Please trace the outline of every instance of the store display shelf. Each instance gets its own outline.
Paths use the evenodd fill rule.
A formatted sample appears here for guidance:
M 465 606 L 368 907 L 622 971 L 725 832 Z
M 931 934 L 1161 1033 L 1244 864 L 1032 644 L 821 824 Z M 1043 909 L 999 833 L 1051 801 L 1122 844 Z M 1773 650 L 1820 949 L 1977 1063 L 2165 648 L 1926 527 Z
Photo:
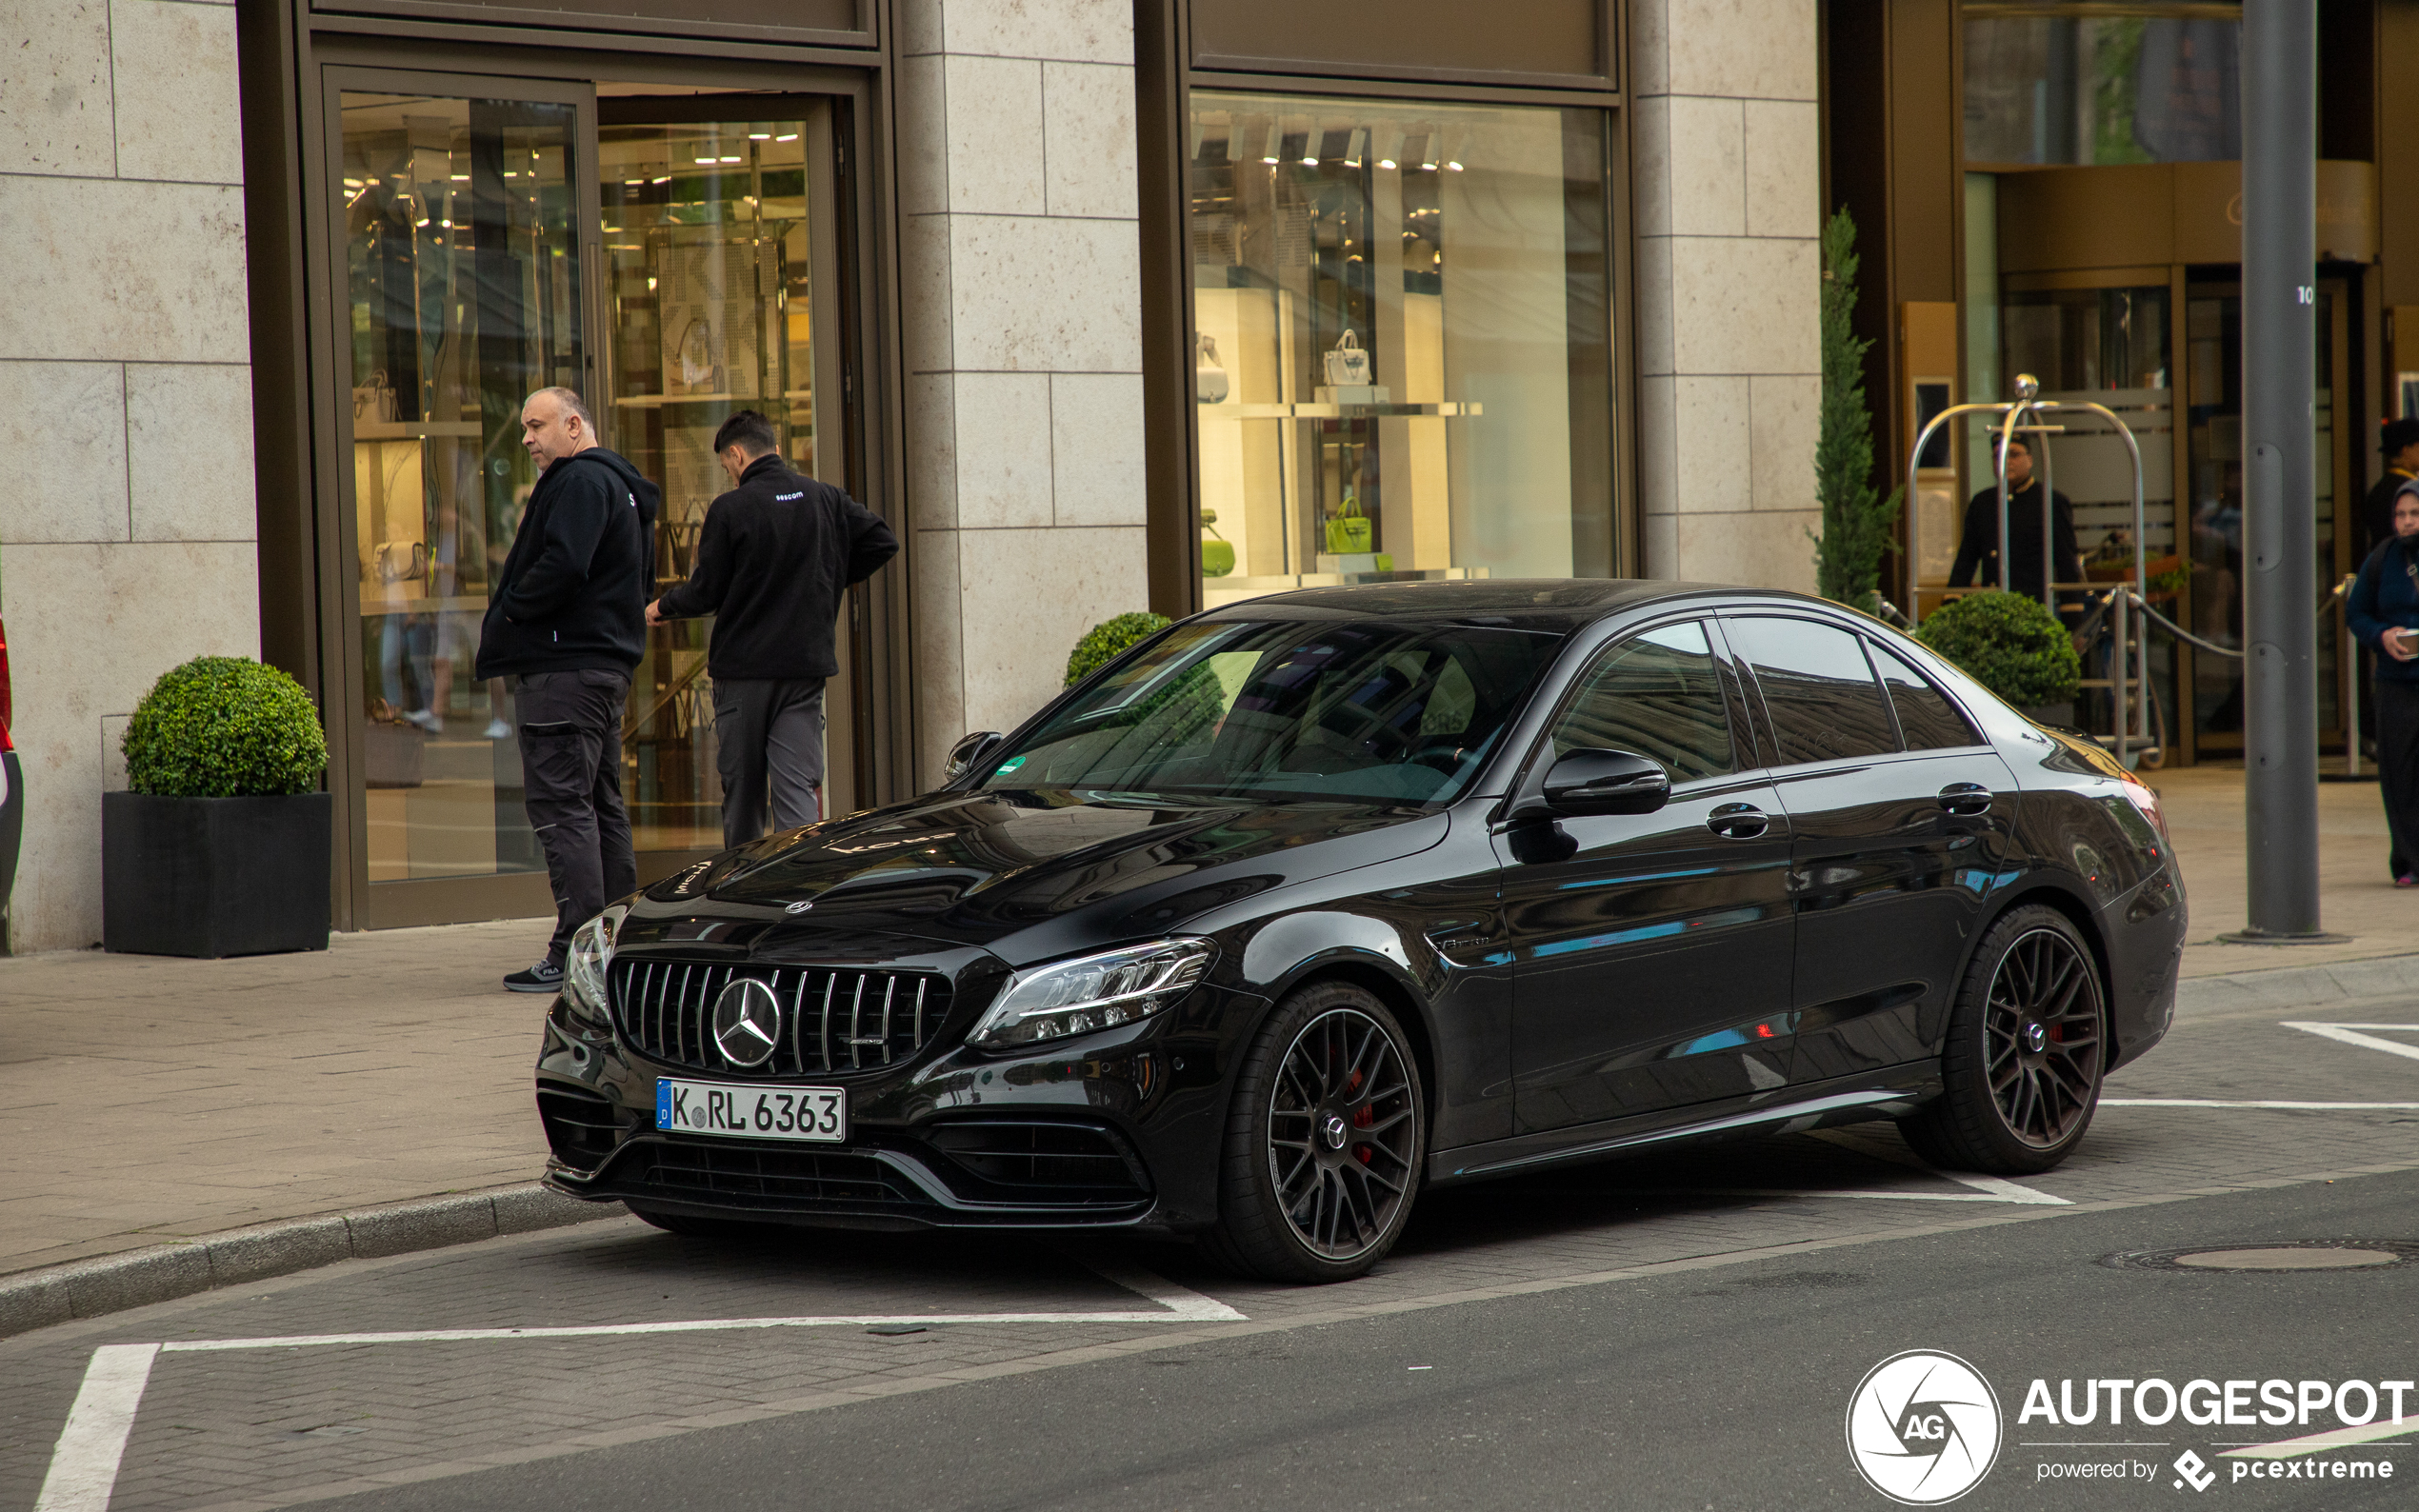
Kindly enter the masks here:
M 1222 403 L 1196 407 L 1203 418 L 1251 419 L 1467 418 L 1483 416 L 1483 404 L 1472 402 L 1340 404 L 1336 403 L 1299 402 L 1269 404 Z
M 353 425 L 353 439 L 358 442 L 437 438 L 455 439 L 481 439 L 484 428 L 476 421 L 382 422 L 356 420 Z
M 725 392 L 675 395 L 650 394 L 617 396 L 612 401 L 613 408 L 649 408 L 695 404 L 759 403 L 768 396 Z M 777 397 L 790 401 L 802 401 L 811 398 L 811 391 L 807 389 L 783 390 Z

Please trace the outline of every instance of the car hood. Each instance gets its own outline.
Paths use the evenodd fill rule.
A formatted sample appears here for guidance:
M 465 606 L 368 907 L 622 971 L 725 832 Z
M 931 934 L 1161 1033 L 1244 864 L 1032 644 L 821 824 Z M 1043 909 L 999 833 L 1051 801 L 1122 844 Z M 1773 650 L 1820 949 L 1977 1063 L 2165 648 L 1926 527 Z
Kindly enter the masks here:
M 756 951 L 774 955 L 783 941 L 804 947 L 815 937 L 905 937 L 950 946 L 986 945 L 1014 965 L 1178 927 L 1189 918 L 1275 887 L 1415 853 L 1441 841 L 1448 826 L 1445 814 L 1414 808 L 1343 803 L 1187 803 L 1040 789 L 938 795 L 776 835 L 670 878 L 649 890 L 657 919 L 680 911 L 669 905 L 781 919 L 782 924 L 753 938 Z

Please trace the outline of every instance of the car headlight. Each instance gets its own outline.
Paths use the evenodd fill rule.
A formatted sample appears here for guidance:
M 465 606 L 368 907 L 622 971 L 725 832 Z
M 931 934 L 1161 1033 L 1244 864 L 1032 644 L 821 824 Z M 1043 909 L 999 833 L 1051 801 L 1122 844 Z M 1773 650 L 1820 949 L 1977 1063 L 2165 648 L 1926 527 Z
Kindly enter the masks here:
M 565 997 L 581 1016 L 603 1027 L 610 1024 L 610 991 L 607 974 L 619 924 L 629 911 L 628 904 L 612 905 L 579 928 L 570 945 L 565 968 Z
M 1121 1025 L 1156 1013 L 1177 1001 L 1205 976 L 1215 955 L 1215 946 L 1208 940 L 1177 939 L 1065 961 L 1020 971 L 969 1035 L 969 1043 L 982 1048 L 1005 1048 Z

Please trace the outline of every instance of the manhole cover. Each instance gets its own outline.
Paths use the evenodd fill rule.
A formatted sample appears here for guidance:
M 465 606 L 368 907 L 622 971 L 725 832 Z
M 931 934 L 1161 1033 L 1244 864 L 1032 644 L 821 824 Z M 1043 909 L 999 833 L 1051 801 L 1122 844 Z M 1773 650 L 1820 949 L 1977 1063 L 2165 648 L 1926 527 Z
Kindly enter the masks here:
M 2157 1250 L 2119 1252 L 2102 1257 L 2100 1263 L 2112 1268 L 2170 1271 L 2257 1271 L 2374 1270 L 2419 1264 L 2419 1243 L 2388 1240 L 2340 1239 L 2230 1245 L 2189 1245 Z

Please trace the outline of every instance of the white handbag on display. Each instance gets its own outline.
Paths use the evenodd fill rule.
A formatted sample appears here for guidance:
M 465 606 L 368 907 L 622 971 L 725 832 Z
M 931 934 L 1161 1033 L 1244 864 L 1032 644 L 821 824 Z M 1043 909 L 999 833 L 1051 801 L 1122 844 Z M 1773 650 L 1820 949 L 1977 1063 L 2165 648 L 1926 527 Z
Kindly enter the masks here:
M 1369 386 L 1371 370 L 1369 352 L 1361 348 L 1356 332 L 1348 328 L 1342 334 L 1336 346 L 1323 356 L 1328 386 L 1339 388 Z
M 1204 332 L 1197 335 L 1196 392 L 1197 402 L 1205 405 L 1222 403 L 1229 392 L 1229 376 L 1220 362 L 1213 337 Z

